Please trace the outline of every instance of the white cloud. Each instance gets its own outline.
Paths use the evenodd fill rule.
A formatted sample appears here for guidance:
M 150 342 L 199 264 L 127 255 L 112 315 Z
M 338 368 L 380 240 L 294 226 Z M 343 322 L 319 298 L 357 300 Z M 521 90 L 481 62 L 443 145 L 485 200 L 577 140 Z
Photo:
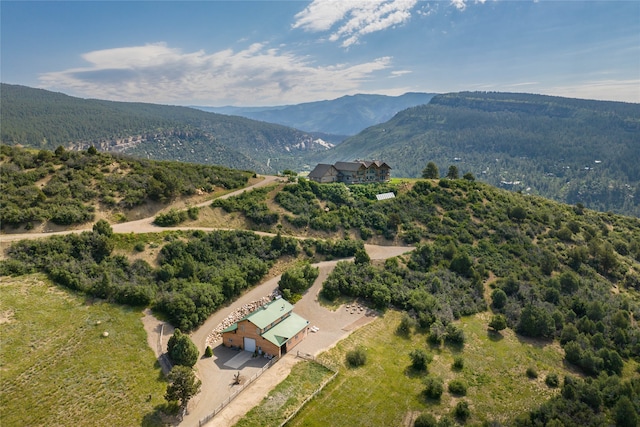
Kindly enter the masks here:
M 363 84 L 372 79 L 374 73 L 387 69 L 391 63 L 391 57 L 383 57 L 359 64 L 316 65 L 307 57 L 301 57 L 257 42 L 243 50 L 235 51 L 228 49 L 213 53 L 201 51 L 186 53 L 161 43 L 94 51 L 81 55 L 90 66 L 47 73 L 40 76 L 41 85 L 46 89 L 59 90 L 79 96 L 104 99 L 163 103 L 217 105 L 274 105 L 311 101 L 358 92 Z
M 457 9 L 461 11 L 464 11 L 466 8 L 466 0 L 451 0 L 451 4 Z
M 461 11 L 464 11 L 466 8 L 469 0 L 450 0 L 452 6 Z M 475 0 L 474 3 L 477 4 L 483 4 L 487 1 L 485 0 Z
M 573 85 L 551 86 L 545 93 L 559 96 L 577 98 L 601 100 L 611 100 L 627 102 L 640 103 L 640 79 L 633 79 L 623 80 L 609 79 L 607 80 L 595 80 L 579 82 Z
M 315 0 L 295 17 L 293 28 L 298 28 L 311 32 L 328 32 L 338 24 L 338 28 L 331 33 L 329 40 L 336 42 L 340 40 L 343 47 L 348 47 L 359 42 L 360 38 L 364 35 L 384 30 L 403 23 L 409 20 L 411 16 L 411 10 L 416 4 L 418 0 Z

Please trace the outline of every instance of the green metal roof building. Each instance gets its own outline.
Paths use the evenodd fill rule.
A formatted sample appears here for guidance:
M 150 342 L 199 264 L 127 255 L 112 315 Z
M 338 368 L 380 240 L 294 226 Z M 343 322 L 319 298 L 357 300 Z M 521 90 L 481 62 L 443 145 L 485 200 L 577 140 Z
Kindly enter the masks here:
M 281 298 L 277 298 L 246 316 L 222 331 L 224 345 L 230 347 L 238 347 L 244 350 L 279 357 L 299 343 L 308 333 L 309 321 L 294 313 L 292 304 Z

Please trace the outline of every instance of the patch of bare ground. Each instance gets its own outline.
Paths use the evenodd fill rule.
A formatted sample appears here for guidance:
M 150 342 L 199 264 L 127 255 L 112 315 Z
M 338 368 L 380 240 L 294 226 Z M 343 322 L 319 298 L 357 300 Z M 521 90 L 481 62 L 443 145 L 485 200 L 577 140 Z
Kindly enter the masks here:
M 217 228 L 249 229 L 250 229 L 250 225 L 244 217 L 238 213 L 227 213 L 221 208 L 212 208 L 209 206 L 205 206 L 200 208 L 197 220 L 184 223 L 180 226 L 208 227 Z
M 489 304 L 491 303 L 490 295 L 493 290 L 491 286 L 492 284 L 496 282 L 498 278 L 495 275 L 492 271 L 489 271 L 489 276 L 485 282 L 484 283 L 484 298 L 488 305 Z
M 114 250 L 114 255 L 122 255 L 128 258 L 132 262 L 139 260 L 143 260 L 153 267 L 159 267 L 158 256 L 161 248 L 148 248 L 145 250 L 140 252 L 136 251 Z
M 416 419 L 420 415 L 420 411 L 410 411 L 406 413 L 404 417 L 401 425 L 404 427 L 413 427 Z
M 0 312 L 0 324 L 11 323 L 14 319 L 14 317 L 15 313 L 13 309 L 10 309 Z

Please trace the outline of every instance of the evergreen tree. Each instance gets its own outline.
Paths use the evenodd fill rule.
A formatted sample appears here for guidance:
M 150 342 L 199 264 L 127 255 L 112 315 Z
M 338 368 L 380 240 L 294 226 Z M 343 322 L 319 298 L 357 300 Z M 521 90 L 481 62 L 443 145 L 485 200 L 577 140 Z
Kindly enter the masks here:
M 439 172 L 438 168 L 434 162 L 429 162 L 422 172 L 422 178 L 427 179 L 438 179 L 439 177 Z
M 170 383 L 167 387 L 165 398 L 168 402 L 178 402 L 181 409 L 186 409 L 189 400 L 199 392 L 201 387 L 201 381 L 196 379 L 194 372 L 191 368 L 178 365 L 173 367 L 168 376 L 168 379 Z

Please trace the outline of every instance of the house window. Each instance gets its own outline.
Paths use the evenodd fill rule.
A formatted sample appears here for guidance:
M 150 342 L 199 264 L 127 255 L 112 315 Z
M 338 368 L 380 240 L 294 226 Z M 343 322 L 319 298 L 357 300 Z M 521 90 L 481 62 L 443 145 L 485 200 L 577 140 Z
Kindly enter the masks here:
M 230 343 L 233 342 L 232 338 L 228 338 L 230 339 L 228 340 Z
M 261 332 L 260 328 L 256 328 L 256 334 L 258 334 L 258 336 Z
M 244 332 L 244 325 L 239 325 L 239 328 L 241 332 Z

